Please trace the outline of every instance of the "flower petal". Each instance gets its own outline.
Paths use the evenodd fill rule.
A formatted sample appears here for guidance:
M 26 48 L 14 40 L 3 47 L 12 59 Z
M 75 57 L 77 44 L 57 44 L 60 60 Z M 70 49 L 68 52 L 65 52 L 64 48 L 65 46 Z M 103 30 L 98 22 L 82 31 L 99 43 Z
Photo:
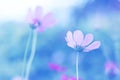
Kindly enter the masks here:
M 28 9 L 28 12 L 26 16 L 26 19 L 29 24 L 33 24 L 34 22 L 33 21 L 34 17 L 33 12 L 31 9 Z
M 83 40 L 84 35 L 83 34 L 80 30 L 76 30 L 76 32 L 75 30 L 73 36 L 75 43 L 76 41 L 76 44 L 80 46 Z
M 45 27 L 43 26 L 39 26 L 37 29 L 38 32 L 43 32 L 45 29 Z
M 65 68 L 60 66 L 60 65 L 52 63 L 49 63 L 49 67 L 53 70 L 61 72 L 66 70 L 65 69 Z
M 63 74 L 61 77 L 61 80 L 68 80 L 68 76 Z
M 86 35 L 83 42 L 82 42 L 81 46 L 83 46 L 83 47 L 88 45 L 92 42 L 94 37 L 93 36 L 92 34 L 86 34 Z
M 34 16 L 35 18 L 36 19 L 40 21 L 41 21 L 42 16 L 43 12 L 43 11 L 42 7 L 38 6 L 37 6 L 35 10 Z
M 68 31 L 66 35 L 65 40 L 67 41 L 67 45 L 72 48 L 74 48 L 76 44 L 75 43 L 73 39 L 72 32 L 70 31 Z
M 56 21 L 54 18 L 52 13 L 49 13 L 43 17 L 41 24 L 44 28 L 51 27 L 55 25 Z
M 70 42 L 68 42 L 67 45 L 72 48 L 76 48 L 75 47 L 74 43 Z
M 88 52 L 95 49 L 99 48 L 101 44 L 100 41 L 95 41 L 83 50 L 85 51 L 83 52 Z
M 115 71 L 113 72 L 117 74 L 120 73 L 120 69 L 119 66 L 112 62 L 106 62 L 105 67 L 105 72 L 108 73 L 112 70 Z
M 68 42 L 73 41 L 72 32 L 70 31 L 68 31 L 66 35 L 65 41 L 66 40 Z

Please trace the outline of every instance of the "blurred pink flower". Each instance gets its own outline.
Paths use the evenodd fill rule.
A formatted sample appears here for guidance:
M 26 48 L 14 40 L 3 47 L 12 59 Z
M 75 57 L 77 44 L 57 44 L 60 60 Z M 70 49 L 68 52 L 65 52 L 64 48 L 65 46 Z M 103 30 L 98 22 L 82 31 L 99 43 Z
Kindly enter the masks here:
M 62 75 L 61 78 L 61 80 L 68 80 L 68 76 L 66 75 Z
M 61 76 L 61 80 L 78 80 L 73 76 L 70 77 L 64 74 Z M 81 80 L 80 78 L 79 80 Z
M 71 77 L 70 78 L 69 80 L 78 80 L 73 76 Z M 79 78 L 79 80 L 80 80 L 80 79 Z
M 93 36 L 93 35 L 89 33 L 90 34 L 86 34 L 85 37 L 82 32 L 83 31 L 78 30 L 74 31 L 73 35 L 71 31 L 68 31 L 65 38 L 66 42 L 67 40 L 67 45 L 72 48 L 73 48 L 78 51 L 83 52 L 81 51 L 86 52 L 88 52 L 92 50 L 96 49 L 100 47 L 101 43 L 100 41 L 95 41 L 93 42 L 94 37 Z
M 56 23 L 56 22 L 52 14 L 53 13 L 49 13 L 44 16 L 43 15 L 43 9 L 39 6 L 37 6 L 35 10 L 36 11 L 32 11 L 30 8 L 27 15 L 27 21 L 30 25 L 31 28 L 36 29 L 39 31 L 44 31 L 46 28 L 51 27 Z
M 50 69 L 51 69 L 58 72 L 64 72 L 66 69 L 65 68 L 60 66 L 60 65 L 52 63 L 49 63 L 49 65 Z
M 116 74 L 118 74 L 119 73 L 120 75 L 120 67 L 119 66 L 112 62 L 106 62 L 105 67 L 105 72 L 108 73 L 112 72 Z

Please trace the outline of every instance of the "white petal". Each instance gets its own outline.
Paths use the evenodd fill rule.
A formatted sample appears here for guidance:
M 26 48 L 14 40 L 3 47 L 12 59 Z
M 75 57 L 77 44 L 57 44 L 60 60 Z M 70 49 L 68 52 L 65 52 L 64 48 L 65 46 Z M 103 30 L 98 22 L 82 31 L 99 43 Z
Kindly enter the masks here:
M 67 45 L 70 47 L 74 48 L 76 44 L 75 43 L 72 36 L 72 32 L 70 31 L 68 31 L 66 35 L 67 35 L 65 38 L 66 42 L 67 40 Z
M 73 40 L 72 33 L 71 31 L 68 31 L 66 35 L 66 38 L 65 38 L 68 43 L 69 41 Z
M 99 48 L 101 44 L 100 41 L 95 41 L 83 50 L 85 51 L 83 52 L 88 52 L 95 49 Z
M 83 47 L 88 45 L 92 42 L 94 37 L 93 36 L 92 34 L 86 34 L 86 35 L 83 42 L 82 42 L 81 46 L 83 46 Z
M 65 39 L 67 42 L 71 42 L 75 43 L 74 39 L 73 38 L 72 32 L 70 31 L 68 31 L 66 35 Z
M 75 48 L 75 44 L 71 43 L 68 42 L 67 45 L 72 48 Z
M 75 43 L 76 41 L 76 44 L 80 46 L 83 40 L 84 35 L 83 34 L 80 30 L 76 30 L 76 32 L 75 30 L 73 35 L 74 39 Z

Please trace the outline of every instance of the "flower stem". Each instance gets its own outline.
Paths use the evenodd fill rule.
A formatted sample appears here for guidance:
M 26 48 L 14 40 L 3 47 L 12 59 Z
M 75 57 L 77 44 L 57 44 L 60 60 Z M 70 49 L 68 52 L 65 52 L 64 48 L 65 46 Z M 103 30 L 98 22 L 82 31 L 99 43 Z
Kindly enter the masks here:
M 79 52 L 77 52 L 76 57 L 76 79 L 79 80 L 79 68 L 78 70 L 79 62 Z
M 31 32 L 29 32 L 29 36 L 27 42 L 24 55 L 23 60 L 23 64 L 22 69 L 23 67 L 22 71 L 21 76 L 23 78 L 25 73 L 25 69 L 27 58 L 27 54 L 30 43 L 31 36 Z
M 37 31 L 35 29 L 33 33 L 33 38 L 32 47 L 31 54 L 27 64 L 26 72 L 25 76 L 25 80 L 29 80 L 29 77 L 31 65 L 33 61 L 35 53 L 36 45 L 37 35 Z

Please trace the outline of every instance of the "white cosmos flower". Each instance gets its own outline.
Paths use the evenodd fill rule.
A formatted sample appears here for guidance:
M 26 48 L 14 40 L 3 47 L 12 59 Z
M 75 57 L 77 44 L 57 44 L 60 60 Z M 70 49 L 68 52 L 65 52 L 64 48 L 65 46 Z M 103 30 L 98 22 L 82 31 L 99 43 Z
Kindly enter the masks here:
M 96 49 L 100 47 L 101 43 L 100 41 L 93 41 L 94 38 L 92 34 L 89 33 L 84 36 L 85 35 L 81 32 L 83 31 L 77 30 L 72 33 L 71 31 L 69 31 L 67 33 L 65 39 L 67 43 L 68 46 L 75 49 L 79 51 L 88 52 L 92 50 Z

